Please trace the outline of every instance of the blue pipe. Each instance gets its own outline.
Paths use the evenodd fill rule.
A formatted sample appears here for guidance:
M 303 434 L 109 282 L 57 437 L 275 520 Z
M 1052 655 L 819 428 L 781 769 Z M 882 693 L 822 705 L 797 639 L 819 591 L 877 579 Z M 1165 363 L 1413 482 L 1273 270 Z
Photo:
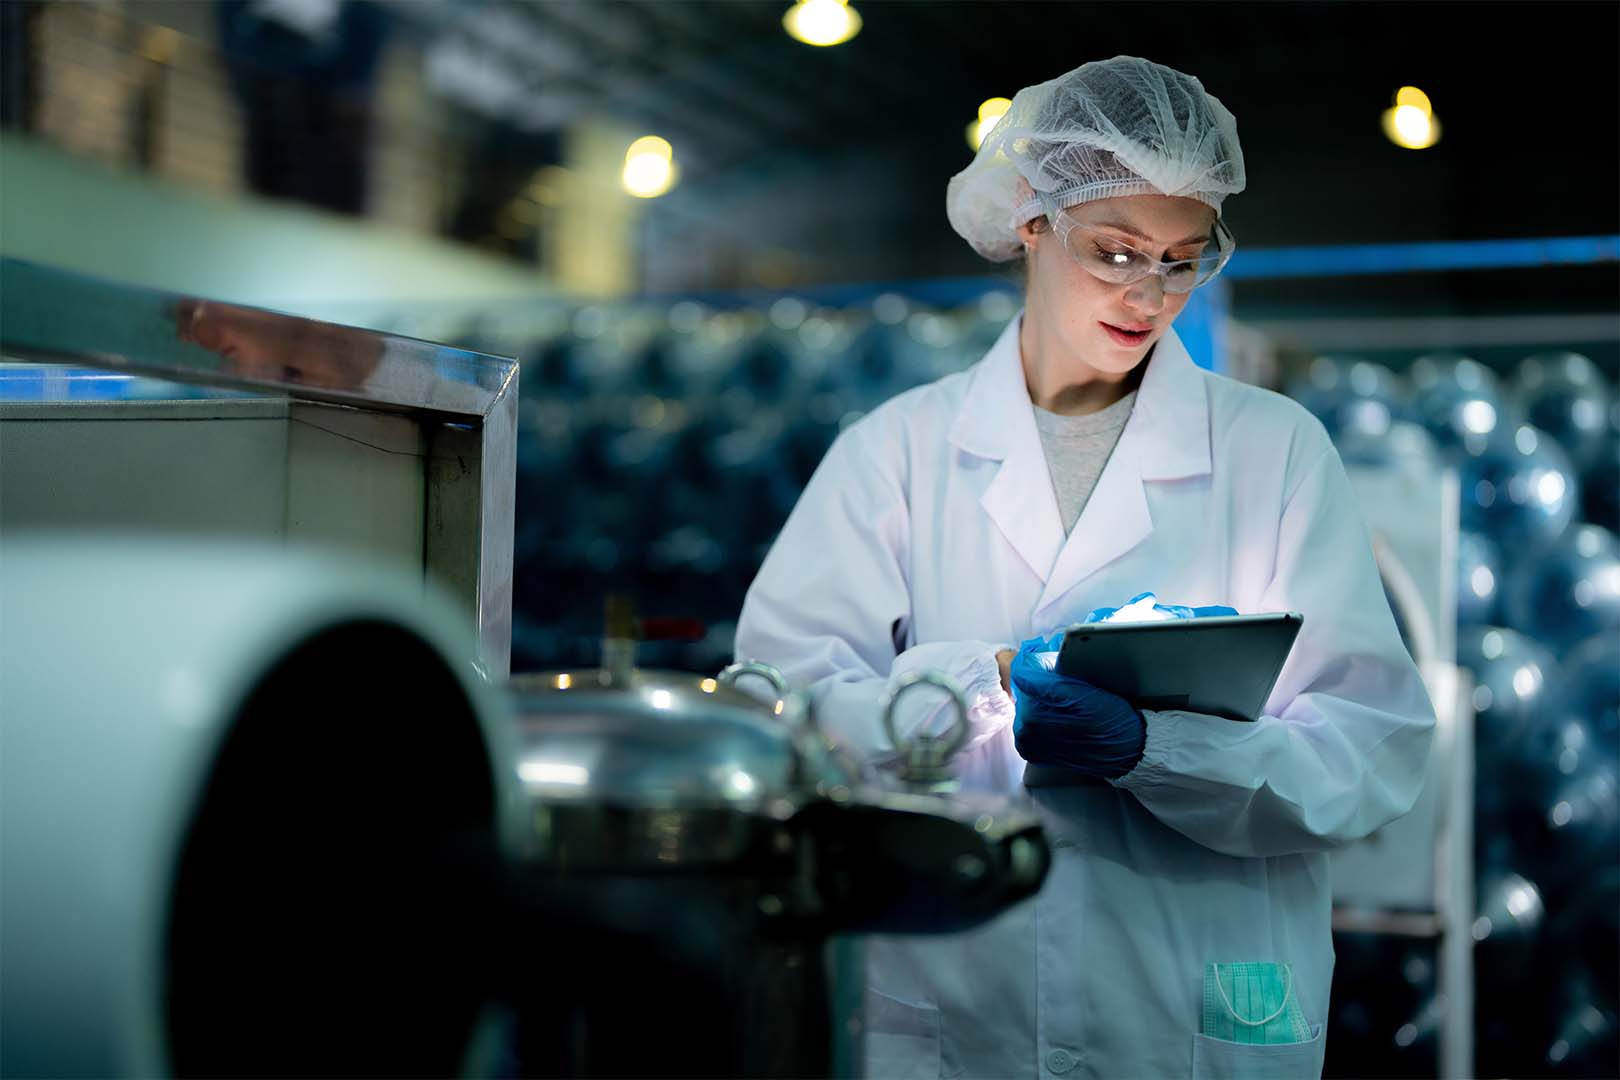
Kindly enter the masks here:
M 1327 277 L 1398 273 L 1451 271 L 1620 262 L 1620 235 L 1428 243 L 1271 248 L 1237 251 L 1221 275 L 1231 281 L 1301 277 Z

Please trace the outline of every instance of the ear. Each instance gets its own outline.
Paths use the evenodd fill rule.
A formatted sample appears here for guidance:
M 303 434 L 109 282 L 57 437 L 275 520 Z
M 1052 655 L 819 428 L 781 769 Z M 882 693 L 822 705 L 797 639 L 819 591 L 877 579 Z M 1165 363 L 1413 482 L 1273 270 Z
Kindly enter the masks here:
M 1045 220 L 1038 217 L 1017 227 L 1016 231 L 1020 241 L 1027 253 L 1033 250 L 1034 245 L 1038 243 L 1038 238 L 1045 230 L 1037 230 L 1036 223 Z M 1020 175 L 1016 180 L 1015 190 L 1016 194 L 1015 205 L 1021 205 L 1034 197 L 1034 191 L 1027 179 Z
M 1037 218 L 1018 226 L 1016 231 L 1020 241 L 1026 251 L 1031 251 L 1044 233 L 1036 231 L 1036 222 L 1041 222 L 1043 218 Z

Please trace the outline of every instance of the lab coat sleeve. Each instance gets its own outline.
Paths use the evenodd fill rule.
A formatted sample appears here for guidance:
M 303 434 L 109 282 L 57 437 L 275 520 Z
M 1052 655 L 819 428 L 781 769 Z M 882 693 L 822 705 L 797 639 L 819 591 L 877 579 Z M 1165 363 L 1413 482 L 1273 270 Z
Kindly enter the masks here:
M 1013 702 L 1002 689 L 996 652 L 1008 644 L 976 641 L 931 642 L 905 648 L 911 609 L 906 567 L 910 533 L 904 452 L 897 439 L 886 436 L 879 416 L 845 431 L 830 449 L 788 519 L 746 596 L 736 635 L 736 658 L 760 660 L 779 668 L 793 683 L 808 688 L 821 727 L 868 763 L 884 763 L 897 757 L 881 721 L 881 698 L 908 673 L 929 669 L 947 675 L 963 690 L 968 706 L 969 737 L 953 763 L 965 763 L 979 746 L 1013 722 Z M 920 687 L 899 698 L 895 728 L 904 739 L 921 732 L 944 732 L 955 716 L 939 691 Z
M 1215 851 L 1237 856 L 1268 856 L 1335 848 L 1362 838 L 1411 809 L 1421 790 L 1435 717 L 1418 672 L 1399 638 L 1349 482 L 1336 453 L 1329 447 L 1286 500 L 1280 522 L 1275 571 L 1262 599 L 1262 611 L 1301 611 L 1305 620 L 1263 717 L 1253 724 L 1179 711 L 1146 712 L 1146 745 L 1138 766 L 1114 783 L 1131 792 L 1160 821 Z

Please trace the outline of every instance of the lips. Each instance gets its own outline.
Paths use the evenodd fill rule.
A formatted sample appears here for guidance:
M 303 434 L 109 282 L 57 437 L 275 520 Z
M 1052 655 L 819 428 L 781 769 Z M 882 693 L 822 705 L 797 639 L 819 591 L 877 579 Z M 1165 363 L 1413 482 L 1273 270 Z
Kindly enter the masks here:
M 1139 324 L 1124 326 L 1100 322 L 1100 324 L 1117 343 L 1126 346 L 1134 346 L 1145 342 L 1152 331 L 1152 327 Z

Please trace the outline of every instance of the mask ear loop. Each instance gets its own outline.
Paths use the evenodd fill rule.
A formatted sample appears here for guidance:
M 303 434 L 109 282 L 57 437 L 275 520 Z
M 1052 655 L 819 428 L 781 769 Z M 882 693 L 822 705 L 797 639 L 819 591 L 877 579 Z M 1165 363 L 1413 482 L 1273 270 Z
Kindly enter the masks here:
M 1217 991 L 1223 1003 L 1235 1022 L 1247 1027 L 1260 1027 L 1280 1017 L 1285 1010 L 1291 994 L 1291 984 L 1292 974 L 1290 965 L 1283 965 L 1284 972 L 1288 977 L 1281 1003 L 1276 1011 L 1263 1019 L 1251 1021 L 1243 1018 L 1232 1005 L 1220 980 L 1219 965 L 1212 963 Z

